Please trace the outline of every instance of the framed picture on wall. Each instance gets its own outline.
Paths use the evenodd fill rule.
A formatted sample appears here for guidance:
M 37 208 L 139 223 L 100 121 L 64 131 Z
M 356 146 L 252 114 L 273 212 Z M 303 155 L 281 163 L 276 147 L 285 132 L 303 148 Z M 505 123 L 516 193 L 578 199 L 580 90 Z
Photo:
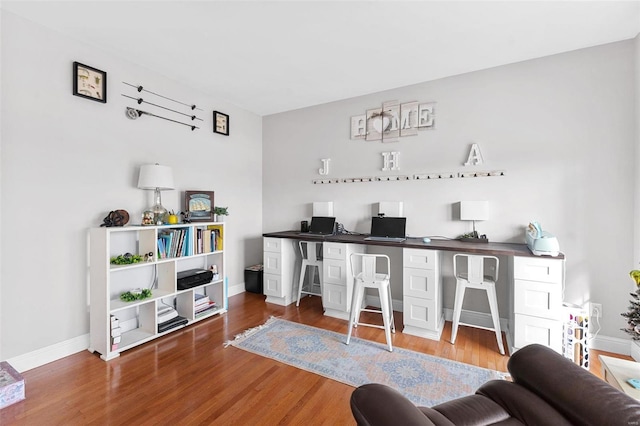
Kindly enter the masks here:
M 217 111 L 213 111 L 213 128 L 214 132 L 228 136 L 229 134 L 229 115 Z
M 107 102 L 107 74 L 106 72 L 78 62 L 73 62 L 73 95 L 100 102 L 105 103 Z
M 191 221 L 213 221 L 214 217 L 214 191 L 200 191 L 191 190 L 185 191 L 184 204 L 184 212 L 188 214 Z

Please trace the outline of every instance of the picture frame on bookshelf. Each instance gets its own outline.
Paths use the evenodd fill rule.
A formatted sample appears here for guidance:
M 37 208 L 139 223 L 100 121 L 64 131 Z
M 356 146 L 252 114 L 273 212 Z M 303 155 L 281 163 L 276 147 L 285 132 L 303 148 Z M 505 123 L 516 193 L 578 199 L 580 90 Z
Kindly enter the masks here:
M 184 192 L 184 211 L 188 213 L 191 221 L 214 221 L 214 191 L 201 191 L 189 190 Z
M 103 103 L 107 103 L 107 74 L 106 72 L 90 66 L 77 62 L 73 62 L 73 95 Z

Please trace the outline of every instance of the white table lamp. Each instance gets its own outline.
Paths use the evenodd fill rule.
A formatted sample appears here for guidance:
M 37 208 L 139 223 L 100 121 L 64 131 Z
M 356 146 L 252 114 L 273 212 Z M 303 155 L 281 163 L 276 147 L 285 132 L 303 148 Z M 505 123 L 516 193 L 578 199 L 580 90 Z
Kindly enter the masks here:
M 489 220 L 489 208 L 488 201 L 460 201 L 460 220 L 469 221 L 473 221 L 473 234 L 476 239 L 478 236 L 475 226 L 475 221 L 484 220 Z
M 174 189 L 174 185 L 172 169 L 167 166 L 163 166 L 156 164 L 143 165 L 140 169 L 138 184 L 138 188 L 143 189 L 154 189 L 154 204 L 149 210 L 153 212 L 154 216 L 154 224 L 163 224 L 168 210 L 161 205 L 161 190 L 170 190 Z

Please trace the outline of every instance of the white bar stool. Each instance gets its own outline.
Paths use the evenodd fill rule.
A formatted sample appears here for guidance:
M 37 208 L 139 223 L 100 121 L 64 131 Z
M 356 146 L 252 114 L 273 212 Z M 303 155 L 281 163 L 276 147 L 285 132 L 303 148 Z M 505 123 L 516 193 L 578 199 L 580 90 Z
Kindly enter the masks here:
M 501 332 L 495 285 L 498 279 L 499 261 L 497 257 L 493 256 L 470 255 L 466 254 L 457 254 L 453 256 L 453 268 L 456 279 L 456 290 L 453 317 L 453 323 L 451 337 L 451 343 L 454 345 L 459 325 L 463 325 L 495 331 L 499 350 L 502 355 L 505 355 Z M 465 291 L 468 288 L 472 288 L 486 291 L 489 303 L 493 324 L 493 328 L 467 323 L 461 323 L 460 319 Z M 458 271 L 457 264 L 458 258 L 466 258 L 467 263 L 467 267 L 466 271 Z M 488 261 L 489 272 L 485 272 L 485 260 Z
M 302 294 L 314 295 L 322 297 L 322 275 L 323 263 L 321 255 L 318 254 L 318 250 L 322 251 L 322 243 L 311 242 L 307 241 L 299 241 L 299 247 L 302 258 L 302 263 L 300 272 L 297 301 L 296 306 L 299 306 L 300 300 Z M 303 290 L 306 273 L 310 265 L 312 273 L 307 290 Z M 313 267 L 317 268 L 318 271 L 319 283 L 315 283 L 315 275 Z
M 391 332 L 395 333 L 395 326 L 393 314 L 390 284 L 390 260 L 387 255 L 379 254 L 351 253 L 350 258 L 350 263 L 352 271 L 354 275 L 354 284 L 348 332 L 346 343 L 348 345 L 350 341 L 353 327 L 360 325 L 384 329 L 389 351 L 393 352 L 391 337 Z M 364 293 L 366 288 L 374 288 L 378 290 L 381 305 L 381 309 L 370 309 L 362 308 L 363 303 Z M 361 311 L 378 313 L 382 314 L 383 320 L 383 326 L 367 323 L 359 322 Z M 381 258 L 386 259 L 386 268 L 387 273 L 379 273 L 377 270 L 377 259 Z M 356 275 L 355 263 L 360 260 L 361 271 Z

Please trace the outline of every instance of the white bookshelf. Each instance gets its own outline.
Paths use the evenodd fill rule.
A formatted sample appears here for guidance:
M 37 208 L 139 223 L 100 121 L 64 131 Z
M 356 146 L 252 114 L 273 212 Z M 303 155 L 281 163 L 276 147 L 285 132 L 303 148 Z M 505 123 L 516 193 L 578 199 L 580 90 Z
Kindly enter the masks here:
M 103 360 L 107 361 L 117 357 L 124 351 L 205 319 L 227 312 L 227 290 L 224 283 L 225 269 L 224 237 L 226 229 L 223 222 L 195 222 L 188 224 L 153 226 L 136 226 L 91 228 L 89 234 L 90 344 L 89 352 L 98 352 Z M 180 291 L 177 286 L 177 273 L 191 269 L 207 269 L 215 265 L 218 274 L 210 282 Z M 188 319 L 186 324 L 158 333 L 157 309 L 164 304 L 174 307 L 180 316 Z M 169 232 L 186 234 L 181 249 L 173 257 L 160 258 L 157 239 Z M 149 260 L 129 265 L 111 265 L 110 258 L 127 253 L 142 255 L 152 253 Z M 216 309 L 197 316 L 194 304 L 196 294 L 206 295 L 215 303 Z M 127 302 L 120 300 L 120 294 L 136 289 L 150 289 L 153 294 L 149 298 Z M 208 233 L 214 228 L 219 231 L 218 246 L 209 248 L 199 243 L 198 235 L 209 237 Z M 112 332 L 112 317 L 117 318 L 117 327 Z M 119 341 L 114 347 L 113 340 L 120 335 Z

